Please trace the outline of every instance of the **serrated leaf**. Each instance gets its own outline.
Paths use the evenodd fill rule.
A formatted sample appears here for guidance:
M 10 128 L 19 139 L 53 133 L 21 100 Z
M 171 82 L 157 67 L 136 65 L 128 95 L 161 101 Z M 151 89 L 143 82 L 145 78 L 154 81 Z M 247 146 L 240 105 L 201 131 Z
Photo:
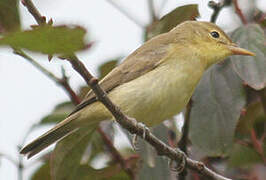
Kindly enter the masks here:
M 245 48 L 255 53 L 257 55 L 253 57 L 247 56 L 233 56 L 232 58 L 233 66 L 235 70 L 241 78 L 246 83 L 253 88 L 257 90 L 263 89 L 266 85 L 266 40 L 263 29 L 258 25 L 254 24 L 250 24 L 239 28 L 234 31 L 232 35 L 232 40 L 237 43 L 240 47 Z
M 76 26 L 77 27 L 57 26 L 51 26 L 45 25 L 47 26 L 39 26 L 31 30 L 21 31 L 5 34 L 5 36 L 0 39 L 0 45 L 9 46 L 20 49 L 27 49 L 27 50 L 39 52 L 50 55 L 57 54 L 71 54 L 76 51 L 81 50 L 85 48 L 84 37 L 86 32 L 83 28 Z
M 59 180 L 63 180 L 67 179 L 69 180 L 73 180 L 76 175 L 78 168 L 80 165 L 81 159 L 87 147 L 92 136 L 95 131 L 95 127 L 86 127 L 79 129 L 56 144 L 56 146 L 54 150 L 50 162 L 51 160 L 51 175 L 53 179 Z
M 46 124 L 53 123 L 57 123 L 63 120 L 72 112 L 75 107 L 72 102 L 66 101 L 68 102 L 64 102 L 57 105 L 54 109 L 52 113 L 44 117 L 39 124 L 41 125 Z
M 37 169 L 34 173 L 31 178 L 31 180 L 51 180 L 50 172 L 50 168 L 49 161 L 46 161 L 44 164 L 39 167 L 39 169 Z
M 245 104 L 245 94 L 242 86 L 242 82 L 236 74 L 231 68 L 231 63 L 227 60 L 221 65 L 216 65 L 207 71 L 204 75 L 196 89 L 196 90 L 192 98 L 193 102 L 191 113 L 190 128 L 189 135 L 193 145 L 209 156 L 218 156 L 225 155 L 229 151 L 232 146 L 234 133 L 241 111 Z
M 101 65 L 100 65 L 98 69 L 100 74 L 99 79 L 101 79 L 107 75 L 112 69 L 116 67 L 118 63 L 121 58 L 119 57 L 117 58 L 113 58 L 115 59 L 106 62 Z
M 139 139 L 139 145 L 136 147 L 138 148 L 140 152 L 139 153 L 143 161 L 141 165 L 141 168 L 139 173 L 138 174 L 139 179 L 151 179 L 155 180 L 168 179 L 170 178 L 170 174 L 168 162 L 168 159 L 164 157 L 160 156 L 158 156 L 156 152 L 152 146 L 146 142 L 141 139 Z M 164 142 L 167 143 L 168 128 L 167 128 L 162 124 L 160 124 L 152 130 L 153 134 L 158 138 Z
M 229 162 L 229 166 L 234 167 L 246 167 L 249 165 L 256 164 L 254 163 L 259 163 L 263 162 L 260 156 L 253 148 L 245 146 L 239 144 L 235 144 L 233 149 L 231 153 L 230 152 Z
M 147 38 L 145 39 L 150 39 L 155 36 L 169 31 L 176 26 L 181 23 L 188 20 L 195 20 L 195 18 L 199 16 L 198 7 L 198 5 L 196 4 L 190 4 L 192 5 L 187 5 L 179 7 L 178 7 L 169 13 L 164 16 L 158 21 L 155 22 L 148 28 L 147 33 Z
M 20 30 L 20 19 L 18 9 L 18 0 L 1 0 L 0 3 L 0 32 L 12 32 Z

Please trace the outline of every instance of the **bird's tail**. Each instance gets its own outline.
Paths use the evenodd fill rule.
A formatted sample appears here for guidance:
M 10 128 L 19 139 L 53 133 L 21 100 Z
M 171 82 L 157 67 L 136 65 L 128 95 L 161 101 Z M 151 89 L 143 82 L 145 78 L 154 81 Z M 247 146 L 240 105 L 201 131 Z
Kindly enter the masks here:
M 78 129 L 78 126 L 74 125 L 76 124 L 75 121 L 79 116 L 79 114 L 77 113 L 70 116 L 69 117 L 58 124 L 53 128 L 35 140 L 23 148 L 20 152 L 21 154 L 25 154 L 29 158 L 33 156 L 41 151 L 58 140 L 73 132 Z

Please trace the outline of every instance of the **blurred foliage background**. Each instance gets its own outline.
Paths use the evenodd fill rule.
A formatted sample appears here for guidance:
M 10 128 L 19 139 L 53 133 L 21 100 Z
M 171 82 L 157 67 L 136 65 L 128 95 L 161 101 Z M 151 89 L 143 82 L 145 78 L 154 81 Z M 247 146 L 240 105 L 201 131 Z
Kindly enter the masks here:
M 202 161 L 209 167 L 220 174 L 233 179 L 254 180 L 264 180 L 266 176 L 266 138 L 266 45 L 265 33 L 266 29 L 266 13 L 261 11 L 256 5 L 255 1 L 249 2 L 250 7 L 243 11 L 239 8 L 244 6 L 241 0 L 205 1 L 213 11 L 210 21 L 215 23 L 217 18 L 224 19 L 218 14 L 225 8 L 233 8 L 232 12 L 237 14 L 242 23 L 229 34 L 234 42 L 256 53 L 255 57 L 234 56 L 208 70 L 199 84 L 192 98 L 192 103 L 189 112 L 189 119 L 185 121 L 183 115 L 176 116 L 162 124 L 152 129 L 153 133 L 163 141 L 173 147 L 179 147 L 186 152 L 193 159 Z M 151 146 L 139 139 L 136 152 L 130 145 L 118 148 L 113 145 L 118 133 L 122 133 L 129 139 L 133 138 L 130 134 L 121 128 L 114 122 L 103 122 L 96 131 L 79 131 L 59 142 L 53 151 L 49 152 L 36 160 L 43 163 L 31 174 L 30 180 L 44 180 L 55 179 L 59 180 L 120 179 L 140 179 L 169 180 L 178 179 L 197 180 L 206 178 L 190 170 L 180 176 L 175 172 L 171 171 L 168 165 L 168 159 L 158 156 Z M 71 99 L 56 105 L 53 111 L 31 126 L 30 130 L 25 133 L 25 139 L 36 128 L 50 124 L 54 124 L 64 119 L 82 99 L 89 90 L 88 86 L 81 86 L 77 92 L 72 89 L 63 67 L 61 79 L 40 65 L 36 60 L 31 57 L 31 53 L 35 52 L 46 54 L 46 61 L 64 61 L 56 57 L 66 54 L 71 54 L 77 51 L 93 51 L 93 42 L 84 38 L 86 31 L 82 26 L 64 25 L 53 25 L 54 20 L 44 19 L 45 25 L 39 26 L 35 24 L 26 30 L 21 28 L 20 16 L 18 6 L 19 0 L 0 0 L 0 45 L 9 47 L 13 49 L 14 55 L 18 55 L 24 58 L 64 89 Z M 150 16 L 150 22 L 144 28 L 143 42 L 157 35 L 168 31 L 180 23 L 187 20 L 196 20 L 200 16 L 197 4 L 189 4 L 173 8 L 171 12 L 162 16 L 158 15 L 152 0 L 147 0 Z M 117 56 L 108 59 L 98 67 L 100 79 L 123 60 L 124 56 Z M 0 152 L 0 157 L 10 159 L 18 167 L 18 179 L 23 180 L 24 160 L 20 156 L 17 161 Z M 118 3 L 110 1 L 114 7 L 120 7 Z M 117 8 L 122 12 L 127 10 Z

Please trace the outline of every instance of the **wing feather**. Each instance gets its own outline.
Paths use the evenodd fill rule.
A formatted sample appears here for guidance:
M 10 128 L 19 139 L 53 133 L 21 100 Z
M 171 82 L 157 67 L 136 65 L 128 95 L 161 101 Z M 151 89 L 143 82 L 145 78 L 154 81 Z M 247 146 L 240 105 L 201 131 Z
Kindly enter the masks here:
M 166 59 L 169 49 L 171 42 L 173 42 L 168 33 L 164 33 L 148 41 L 126 58 L 120 65 L 115 68 L 102 79 L 99 84 L 107 93 L 116 87 L 124 83 L 128 82 L 137 78 L 143 75 L 157 67 L 161 63 Z M 90 90 L 84 99 L 76 108 L 71 114 L 76 112 L 88 105 L 93 103 L 93 102 L 97 101 L 96 97 L 92 90 Z

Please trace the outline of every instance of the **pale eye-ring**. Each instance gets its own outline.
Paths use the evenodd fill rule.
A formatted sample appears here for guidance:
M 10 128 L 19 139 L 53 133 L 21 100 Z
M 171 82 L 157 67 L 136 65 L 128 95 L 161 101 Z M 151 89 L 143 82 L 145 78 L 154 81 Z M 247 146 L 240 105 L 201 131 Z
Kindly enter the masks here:
M 217 31 L 213 31 L 210 33 L 213 38 L 219 38 L 220 36 L 218 32 Z

